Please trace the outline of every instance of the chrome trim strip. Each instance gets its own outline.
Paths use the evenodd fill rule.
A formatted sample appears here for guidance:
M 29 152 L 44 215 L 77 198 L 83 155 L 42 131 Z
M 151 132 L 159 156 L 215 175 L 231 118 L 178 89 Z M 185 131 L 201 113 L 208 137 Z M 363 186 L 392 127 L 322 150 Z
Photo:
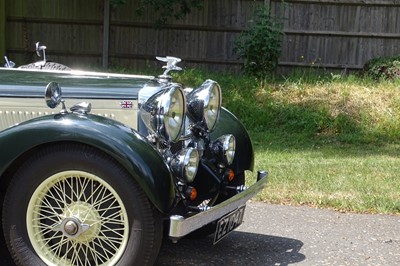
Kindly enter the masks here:
M 0 67 L 0 70 L 4 71 L 15 72 L 38 72 L 42 74 L 51 73 L 67 75 L 88 76 L 92 76 L 97 77 L 95 76 L 108 77 L 120 77 L 124 78 L 145 79 L 154 79 L 155 77 L 153 76 L 143 75 L 121 74 L 117 73 L 97 72 L 93 71 L 77 70 L 72 70 L 68 71 L 62 70 L 56 70 L 34 69 L 12 68 L 6 68 Z
M 134 87 L 134 85 L 131 87 L 115 87 L 103 85 L 99 84 L 98 87 L 93 87 L 82 85 L 76 85 L 76 87 L 62 86 L 63 94 L 63 99 L 80 99 L 84 98 L 89 99 L 125 99 L 136 100 L 138 97 L 138 93 L 142 87 Z M 43 98 L 45 89 L 47 84 L 45 82 L 42 86 L 34 85 L 6 85 L 0 84 L 0 97 L 25 98 Z
M 265 171 L 265 177 L 261 178 L 254 184 L 244 191 L 221 203 L 215 206 L 208 210 L 187 218 L 179 215 L 172 215 L 170 218 L 170 222 L 169 237 L 175 241 L 184 236 L 212 222 L 217 220 L 222 217 L 240 207 L 246 204 L 246 202 L 264 188 L 266 184 L 268 177 Z
M 154 77 L 148 76 L 130 75 L 92 72 L 76 71 L 50 71 L 26 69 L 16 69 L 0 68 L 0 97 L 11 97 L 15 98 L 28 97 L 43 98 L 44 91 L 48 83 L 53 81 L 59 83 L 63 90 L 63 98 L 71 98 L 110 99 L 137 99 L 139 91 L 147 84 L 151 83 L 154 86 L 159 86 Z

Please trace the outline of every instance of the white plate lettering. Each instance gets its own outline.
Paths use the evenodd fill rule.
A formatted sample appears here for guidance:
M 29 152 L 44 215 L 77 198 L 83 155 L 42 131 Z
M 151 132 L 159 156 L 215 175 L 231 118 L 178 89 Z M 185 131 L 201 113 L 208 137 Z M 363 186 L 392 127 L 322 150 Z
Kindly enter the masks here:
M 245 209 L 245 205 L 222 217 L 219 221 L 218 221 L 215 234 L 214 237 L 214 244 L 215 244 L 220 241 L 220 240 L 231 232 L 236 228 L 242 223 Z

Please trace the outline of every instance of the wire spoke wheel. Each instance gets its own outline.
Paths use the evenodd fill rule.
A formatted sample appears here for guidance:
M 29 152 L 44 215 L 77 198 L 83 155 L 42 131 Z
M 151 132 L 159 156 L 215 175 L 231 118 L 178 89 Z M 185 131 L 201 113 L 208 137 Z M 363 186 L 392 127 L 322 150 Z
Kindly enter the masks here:
M 162 215 L 152 206 L 145 193 L 132 175 L 111 156 L 90 146 L 74 143 L 67 143 L 43 147 L 25 160 L 13 176 L 5 196 L 3 208 L 3 231 L 8 250 L 16 265 L 90 266 L 95 265 L 119 266 L 132 265 L 153 265 L 161 246 L 163 231 Z
M 46 264 L 57 265 L 114 265 L 124 253 L 128 241 L 129 229 L 128 216 L 124 204 L 114 189 L 106 182 L 97 176 L 83 171 L 63 171 L 55 174 L 47 178 L 37 187 L 29 201 L 26 219 L 27 232 L 32 245 L 37 254 Z

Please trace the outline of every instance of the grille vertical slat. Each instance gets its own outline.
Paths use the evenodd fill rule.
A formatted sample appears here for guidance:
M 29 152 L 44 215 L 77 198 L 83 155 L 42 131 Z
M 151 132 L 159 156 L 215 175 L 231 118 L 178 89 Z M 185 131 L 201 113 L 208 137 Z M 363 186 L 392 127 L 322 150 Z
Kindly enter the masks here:
M 3 129 L 22 122 L 27 120 L 41 116 L 51 114 L 48 112 L 38 112 L 18 111 L 0 111 L 0 129 Z

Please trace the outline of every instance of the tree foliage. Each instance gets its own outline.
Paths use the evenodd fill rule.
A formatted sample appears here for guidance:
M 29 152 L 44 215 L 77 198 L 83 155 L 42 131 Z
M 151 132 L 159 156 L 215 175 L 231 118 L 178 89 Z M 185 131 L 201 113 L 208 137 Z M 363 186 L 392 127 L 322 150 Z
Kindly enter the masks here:
M 182 19 L 187 15 L 192 12 L 193 9 L 198 9 L 202 8 L 203 4 L 203 0 L 138 0 L 136 11 L 137 15 L 143 15 L 146 10 L 152 10 L 158 15 L 155 21 L 155 25 L 159 28 L 166 24 L 172 19 Z M 125 4 L 127 0 L 111 0 L 111 5 L 116 6 L 120 5 Z
M 278 65 L 278 60 L 281 54 L 282 48 L 283 25 L 282 18 L 276 17 L 272 17 L 267 6 L 256 8 L 253 16 L 254 18 L 251 22 L 247 30 L 242 32 L 235 41 L 235 46 L 234 51 L 244 62 L 244 71 L 248 74 L 258 76 L 264 76 L 274 71 Z

